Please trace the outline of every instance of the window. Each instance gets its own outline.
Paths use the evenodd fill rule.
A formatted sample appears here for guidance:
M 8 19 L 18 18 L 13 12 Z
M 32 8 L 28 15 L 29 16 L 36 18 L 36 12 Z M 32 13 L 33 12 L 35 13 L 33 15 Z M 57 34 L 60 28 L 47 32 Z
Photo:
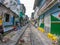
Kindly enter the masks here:
M 60 8 L 60 6 L 57 7 Z
M 5 0 L 0 0 L 0 3 L 3 3 L 4 1 Z
M 9 14 L 5 14 L 5 21 L 8 22 L 9 22 L 9 16 L 10 18 Z
M 19 9 L 16 10 L 19 11 Z
M 9 2 L 12 3 L 12 1 Z
M 13 4 L 14 5 L 16 5 L 15 1 Z
M 18 1 L 16 0 L 15 0 L 16 2 Z

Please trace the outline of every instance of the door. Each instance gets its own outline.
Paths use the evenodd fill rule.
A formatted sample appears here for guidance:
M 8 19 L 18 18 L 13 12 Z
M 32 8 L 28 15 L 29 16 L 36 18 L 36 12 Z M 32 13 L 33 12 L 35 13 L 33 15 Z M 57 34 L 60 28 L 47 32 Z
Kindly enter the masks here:
M 3 25 L 2 16 L 0 14 L 0 33 L 4 34 L 3 33 Z

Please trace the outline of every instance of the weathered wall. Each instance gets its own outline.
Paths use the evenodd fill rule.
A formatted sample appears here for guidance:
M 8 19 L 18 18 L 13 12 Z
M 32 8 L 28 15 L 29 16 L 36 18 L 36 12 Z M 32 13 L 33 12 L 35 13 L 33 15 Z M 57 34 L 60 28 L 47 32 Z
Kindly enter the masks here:
M 56 12 L 52 14 L 51 15 L 51 33 L 58 35 L 60 35 L 60 16 L 59 18 L 60 12 Z

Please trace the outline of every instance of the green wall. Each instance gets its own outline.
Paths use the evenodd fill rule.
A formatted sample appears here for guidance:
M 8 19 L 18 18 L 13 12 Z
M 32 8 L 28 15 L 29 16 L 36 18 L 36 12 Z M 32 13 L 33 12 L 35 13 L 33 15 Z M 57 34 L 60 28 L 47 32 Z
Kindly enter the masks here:
M 60 23 L 51 23 L 51 33 L 53 34 L 60 35 Z
M 51 33 L 53 34 L 60 35 L 60 23 L 59 19 L 58 19 L 55 17 L 51 15 Z
M 44 28 L 44 23 L 41 23 L 40 27 Z

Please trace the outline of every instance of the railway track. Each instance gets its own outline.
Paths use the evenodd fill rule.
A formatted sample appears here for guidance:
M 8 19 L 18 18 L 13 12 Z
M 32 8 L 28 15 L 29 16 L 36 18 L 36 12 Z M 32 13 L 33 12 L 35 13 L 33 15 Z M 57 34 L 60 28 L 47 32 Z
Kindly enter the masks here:
M 45 34 L 40 33 L 35 27 L 34 29 L 34 25 L 33 27 L 30 23 L 29 26 L 28 26 L 23 34 L 19 40 L 17 44 L 18 45 L 52 45 L 52 42 L 45 36 L 43 35 Z
M 37 34 L 32 31 L 33 30 L 33 26 L 32 28 L 30 24 L 29 25 L 26 29 L 24 33 L 19 40 L 17 44 L 18 45 L 44 45 L 40 39 L 37 35 Z
M 9 38 L 10 39 L 5 42 L 0 42 L 0 45 L 17 45 L 19 38 L 21 38 L 21 37 L 24 33 L 28 25 L 27 23 L 27 25 L 21 28 L 21 30 L 16 31 L 16 33 L 13 37 Z
M 31 45 L 31 40 L 30 35 L 31 33 L 30 26 L 28 26 L 23 34 L 19 40 L 17 45 Z
M 43 43 L 37 35 L 37 34 L 32 31 L 33 30 L 33 26 L 32 28 L 30 24 L 29 25 L 26 29 L 24 33 L 19 40 L 17 44 L 18 45 L 45 45 Z

